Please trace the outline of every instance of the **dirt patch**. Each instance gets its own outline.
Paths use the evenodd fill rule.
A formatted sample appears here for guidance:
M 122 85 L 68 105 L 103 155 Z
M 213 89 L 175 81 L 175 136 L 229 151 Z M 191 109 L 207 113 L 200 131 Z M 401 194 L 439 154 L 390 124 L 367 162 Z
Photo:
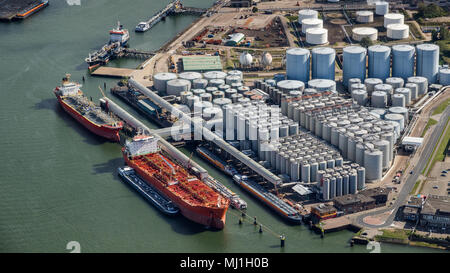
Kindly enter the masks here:
M 347 23 L 348 22 L 344 19 L 333 19 L 329 21 L 330 24 L 337 25 L 343 25 Z

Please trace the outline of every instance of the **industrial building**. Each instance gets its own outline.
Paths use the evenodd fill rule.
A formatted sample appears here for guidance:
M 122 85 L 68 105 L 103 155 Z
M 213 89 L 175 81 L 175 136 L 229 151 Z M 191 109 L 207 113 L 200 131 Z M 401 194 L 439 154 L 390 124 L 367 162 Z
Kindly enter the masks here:
M 347 194 L 349 195 L 339 196 L 334 198 L 333 203 L 334 207 L 346 214 L 350 214 L 355 213 L 361 211 L 372 209 L 376 207 L 375 200 L 362 194 Z
M 189 71 L 202 72 L 211 71 L 222 70 L 222 65 L 221 60 L 219 56 L 186 56 L 182 58 L 183 68 L 184 71 Z
M 337 216 L 337 209 L 333 206 L 329 204 L 322 204 L 314 206 L 311 209 L 311 215 L 317 219 L 318 220 L 323 220 L 333 218 Z
M 233 7 L 239 8 L 242 7 L 250 7 L 252 6 L 254 1 L 252 0 L 231 0 L 230 2 L 230 6 Z
M 447 229 L 450 227 L 450 197 L 446 196 L 428 195 L 424 203 L 420 213 L 420 225 L 425 227 Z

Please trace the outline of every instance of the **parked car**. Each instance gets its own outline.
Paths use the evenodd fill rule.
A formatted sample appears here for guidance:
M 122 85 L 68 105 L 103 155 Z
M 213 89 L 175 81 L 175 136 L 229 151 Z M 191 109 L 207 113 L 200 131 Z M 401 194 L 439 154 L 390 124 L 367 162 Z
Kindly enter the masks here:
M 433 189 L 438 189 L 439 188 L 436 184 L 435 186 L 434 184 Z

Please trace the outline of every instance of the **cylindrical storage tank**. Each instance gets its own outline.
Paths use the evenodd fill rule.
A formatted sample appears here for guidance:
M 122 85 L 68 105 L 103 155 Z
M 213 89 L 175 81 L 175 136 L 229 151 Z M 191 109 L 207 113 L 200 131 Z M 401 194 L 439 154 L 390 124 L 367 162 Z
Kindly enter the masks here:
M 336 197 L 336 178 L 332 176 L 330 179 L 330 198 L 332 198 Z
M 391 78 L 387 78 L 385 82 L 393 87 L 394 90 L 398 88 L 402 88 L 404 86 L 404 82 L 403 78 L 397 77 L 389 77 Z
M 394 24 L 404 24 L 404 15 L 399 13 L 389 13 L 384 15 L 384 26 L 386 29 L 389 25 Z
M 364 166 L 366 170 L 366 179 L 370 181 L 374 181 L 379 180 L 382 178 L 382 167 L 383 153 L 378 150 L 374 149 L 372 150 L 365 150 L 364 155 Z
M 383 109 L 377 108 L 379 109 L 374 109 L 369 112 L 369 114 L 370 114 L 380 119 L 384 119 L 384 115 L 386 114 L 386 110 L 384 109 Z
M 222 118 L 223 117 L 223 113 L 221 108 L 214 106 L 213 107 L 207 108 L 205 109 L 203 113 L 203 117 L 205 120 L 218 119 Z
M 311 162 L 310 165 L 310 181 L 312 182 L 316 182 L 317 180 L 318 164 L 317 162 Z
M 241 94 L 232 94 L 231 97 L 233 103 L 235 103 L 241 98 L 243 98 L 243 95 Z
M 404 107 L 394 107 L 394 106 L 389 108 L 389 113 L 395 114 L 399 114 L 403 116 L 406 123 L 409 119 L 408 109 Z
M 199 96 L 203 94 L 207 92 L 203 89 L 191 89 L 191 92 L 194 94 L 192 95 Z
M 211 102 L 203 101 L 198 101 L 193 104 L 193 111 L 196 113 L 203 113 L 205 109 L 213 107 Z
M 194 93 L 187 91 L 182 92 L 180 94 L 180 98 L 181 104 L 187 105 L 187 98 L 188 96 L 192 96 L 193 94 Z
M 223 108 L 223 106 L 233 103 L 232 102 L 230 99 L 226 98 L 215 98 L 217 99 L 213 99 L 213 104 L 219 106 L 221 108 Z
M 387 169 L 389 167 L 390 159 L 390 152 L 391 146 L 389 141 L 385 140 L 378 140 L 373 142 L 374 147 L 379 150 L 383 153 L 383 158 L 382 165 L 383 169 Z
M 379 84 L 383 84 L 383 81 L 381 79 L 373 78 L 366 78 L 364 81 L 364 83 L 366 87 L 366 91 L 367 91 L 369 96 L 371 96 L 373 91 L 375 91 L 374 88 L 375 86 Z
M 200 98 L 196 96 L 187 96 L 186 99 L 186 103 L 190 109 L 193 109 L 194 103 L 200 101 Z
M 376 41 L 378 37 L 378 31 L 376 28 L 368 27 L 357 27 L 352 29 L 352 39 L 358 42 L 359 42 L 364 38 L 368 38 L 372 41 Z
M 349 194 L 355 194 L 357 191 L 357 173 L 356 171 L 352 171 L 349 175 Z
M 320 45 L 328 43 L 328 30 L 323 28 L 308 28 L 310 29 L 306 30 L 306 41 L 308 44 L 315 45 Z
M 298 23 L 301 24 L 302 24 L 302 20 L 307 19 L 317 19 L 318 17 L 318 12 L 315 10 L 307 9 L 303 9 L 298 12 Z
M 308 82 L 308 86 L 309 88 L 313 88 L 320 92 L 324 92 L 328 91 L 335 92 L 336 90 L 336 82 L 332 80 L 326 79 L 314 79 L 309 81 Z
M 192 88 L 195 89 L 205 89 L 208 85 L 208 80 L 204 79 L 195 79 L 197 80 L 193 80 L 192 84 Z
M 356 14 L 356 21 L 360 23 L 369 23 L 373 22 L 374 18 L 374 15 L 372 11 L 362 10 L 364 11 L 357 11 Z
M 167 82 L 166 92 L 169 96 L 170 95 L 180 96 L 181 93 L 185 91 L 190 91 L 191 86 L 191 82 L 187 80 L 179 79 L 175 79 Z
M 408 88 L 410 90 L 411 98 L 411 102 L 416 99 L 418 98 L 418 84 L 414 83 L 409 83 L 409 82 L 405 84 L 405 88 Z
M 428 85 L 429 83 L 427 78 L 425 77 L 417 76 L 415 77 L 409 77 L 407 81 L 409 82 L 407 83 L 415 83 L 417 86 L 417 96 L 419 97 L 427 93 L 428 91 Z
M 231 89 L 231 86 L 227 84 L 223 84 L 217 87 L 219 89 L 217 90 L 223 91 L 227 91 L 225 90 Z
M 207 93 L 211 93 L 211 94 L 216 91 L 218 91 L 218 88 L 217 87 L 209 86 L 211 87 L 206 87 L 206 89 L 205 89 Z
M 226 84 L 231 85 L 233 83 L 237 83 L 242 81 L 241 77 L 236 75 L 237 76 L 227 76 L 225 80 Z
M 439 46 L 434 44 L 421 44 L 417 46 L 416 76 L 421 76 L 427 78 L 429 84 L 437 83 L 438 70 L 439 62 Z
M 366 49 L 362 47 L 358 46 L 348 46 L 343 49 L 343 82 L 344 86 L 348 86 L 348 80 L 352 78 L 358 78 L 362 81 L 364 81 L 366 74 Z
M 331 130 L 331 144 L 337 147 L 339 144 L 339 137 L 338 128 L 334 127 L 332 127 Z
M 390 47 L 382 45 L 373 45 L 368 48 L 368 78 L 378 78 L 384 80 L 390 76 L 390 55 L 391 51 Z
M 218 88 L 220 86 L 225 85 L 225 80 L 221 79 L 210 79 L 208 84 L 209 87 L 216 87 Z
M 335 80 L 335 61 L 336 53 L 334 49 L 329 47 L 318 47 L 312 49 L 312 79 L 324 79 Z
M 224 92 L 222 91 L 214 91 L 210 94 L 212 94 L 212 98 L 215 99 L 220 98 L 224 98 L 225 96 Z
M 405 107 L 406 105 L 406 99 L 404 95 L 402 94 L 395 94 L 391 96 L 392 100 L 392 106 L 397 107 Z
M 404 131 L 403 130 L 405 126 L 405 120 L 403 116 L 404 115 L 398 114 L 386 114 L 385 116 L 385 120 L 389 121 L 393 121 L 399 124 L 400 126 L 400 131 Z
M 368 95 L 366 91 L 364 90 L 357 89 L 352 91 L 352 98 L 356 101 L 358 105 L 364 106 L 367 104 L 368 100 Z
M 392 77 L 399 77 L 406 81 L 408 77 L 414 76 L 415 51 L 414 47 L 410 45 L 406 45 L 402 44 L 403 45 L 396 45 L 392 46 Z
M 299 167 L 299 163 L 295 160 L 297 159 L 290 159 L 291 168 L 290 169 L 290 173 L 291 181 L 299 181 L 299 173 L 300 175 Z
M 354 90 L 366 90 L 366 86 L 364 84 L 360 83 L 353 83 L 355 84 L 351 84 L 350 87 L 350 92 L 352 92 Z
M 310 166 L 307 161 L 304 161 L 301 165 L 301 181 L 304 182 L 309 183 L 310 181 Z
M 209 81 L 215 79 L 220 79 L 225 80 L 225 79 L 227 75 L 225 72 L 219 71 L 208 71 L 210 72 L 205 72 L 203 75 L 203 77 Z
M 310 51 L 306 49 L 302 48 L 291 48 L 286 51 L 286 71 L 288 80 L 296 80 L 304 82 L 308 81 L 310 77 Z
M 357 164 L 362 165 L 364 164 L 364 152 L 366 148 L 364 144 L 365 143 L 358 143 L 356 144 L 355 157 L 355 161 Z
M 227 74 L 230 76 L 236 76 L 240 77 L 241 81 L 243 78 L 243 72 L 238 70 L 231 70 L 230 72 L 229 70 Z
M 376 6 L 375 13 L 378 15 L 384 15 L 388 13 L 389 11 L 389 3 L 385 1 L 380 1 L 382 2 L 376 2 Z
M 395 94 L 400 94 L 404 96 L 405 100 L 405 104 L 408 105 L 411 103 L 411 90 L 408 88 L 396 88 L 394 91 Z
M 365 176 L 366 176 L 365 172 L 365 168 L 363 167 L 358 167 L 357 170 L 357 189 L 360 190 L 364 189 L 365 187 Z
M 374 87 L 374 91 L 380 91 L 385 93 L 389 95 L 392 94 L 393 94 L 393 89 L 394 89 L 392 85 L 386 84 L 379 84 Z
M 441 68 L 439 71 L 439 84 L 443 85 L 444 86 L 450 85 L 450 69 L 448 68 Z
M 381 91 L 375 91 L 372 93 L 371 100 L 371 106 L 377 108 L 385 108 L 387 105 L 387 95 L 385 92 Z
M 407 39 L 409 36 L 409 26 L 405 24 L 391 24 L 387 26 L 387 37 L 391 39 L 396 40 Z
M 237 94 L 237 90 L 235 89 L 228 89 L 224 91 L 226 99 L 227 98 L 231 98 L 233 94 Z
M 345 170 L 342 175 L 343 185 L 343 195 L 345 195 L 349 194 L 349 176 L 347 172 Z
M 343 194 L 343 180 L 342 176 L 338 175 L 334 178 L 336 178 L 336 196 L 342 196 Z
M 322 196 L 323 200 L 330 200 L 330 180 L 328 179 L 324 179 L 322 189 Z
M 302 33 L 305 34 L 306 34 L 308 29 L 315 28 L 323 28 L 323 20 L 321 19 L 303 19 L 301 23 L 302 25 Z
M 177 79 L 177 75 L 173 73 L 157 73 L 159 74 L 155 74 L 153 77 L 154 88 L 158 91 L 164 93 L 166 92 L 167 85 L 167 81 L 168 82 L 172 80 Z M 185 90 L 188 91 L 190 90 Z
M 212 100 L 212 95 L 209 93 L 202 93 L 204 94 L 200 94 L 199 96 L 201 100 L 202 101 L 206 101 L 211 102 Z
M 193 84 L 193 81 L 202 78 L 202 75 L 200 73 L 196 72 L 183 72 L 178 75 L 179 78 L 182 79 L 191 81 L 191 84 Z
M 285 93 L 289 93 L 291 91 L 300 91 L 304 90 L 305 85 L 303 82 L 296 80 L 285 80 L 283 81 L 279 81 L 277 84 L 278 89 L 279 89 Z

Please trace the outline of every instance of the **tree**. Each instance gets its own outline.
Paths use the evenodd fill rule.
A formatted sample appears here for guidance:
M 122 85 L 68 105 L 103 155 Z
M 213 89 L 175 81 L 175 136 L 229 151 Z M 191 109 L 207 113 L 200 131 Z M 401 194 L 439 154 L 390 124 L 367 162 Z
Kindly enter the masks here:
M 432 30 L 432 41 L 437 41 L 438 39 L 438 32 L 436 30 Z
M 360 44 L 362 47 L 366 47 L 366 48 L 372 45 L 373 45 L 373 41 L 369 38 L 367 37 L 365 37 L 361 39 Z
M 442 25 L 440 28 L 440 30 L 439 35 L 441 40 L 446 40 L 450 39 L 450 32 L 447 27 L 446 25 Z
M 255 5 L 252 9 L 253 14 L 254 13 L 258 12 L 258 9 Z

